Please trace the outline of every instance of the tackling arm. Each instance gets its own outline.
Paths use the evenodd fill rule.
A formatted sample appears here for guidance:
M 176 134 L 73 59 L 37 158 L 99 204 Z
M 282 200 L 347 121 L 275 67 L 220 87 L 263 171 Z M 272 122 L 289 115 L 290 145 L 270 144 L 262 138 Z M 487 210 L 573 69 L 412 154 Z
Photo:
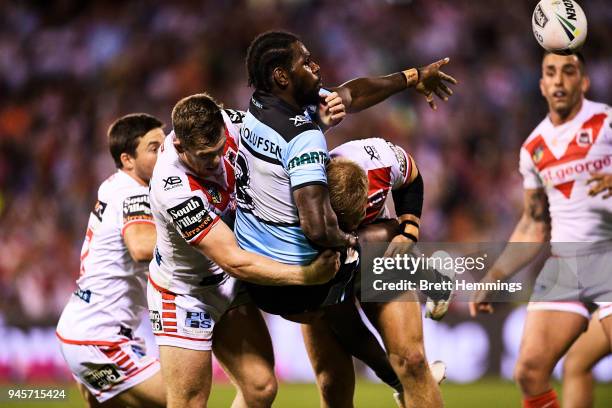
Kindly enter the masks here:
M 330 280 L 335 274 L 339 266 L 339 255 L 333 251 L 326 251 L 319 255 L 311 264 L 302 266 L 298 265 L 286 265 L 260 255 L 243 250 L 238 246 L 233 233 L 223 221 L 218 221 L 196 247 L 200 252 L 219 265 L 224 271 L 238 279 L 258 284 L 271 285 L 308 285 L 321 284 Z

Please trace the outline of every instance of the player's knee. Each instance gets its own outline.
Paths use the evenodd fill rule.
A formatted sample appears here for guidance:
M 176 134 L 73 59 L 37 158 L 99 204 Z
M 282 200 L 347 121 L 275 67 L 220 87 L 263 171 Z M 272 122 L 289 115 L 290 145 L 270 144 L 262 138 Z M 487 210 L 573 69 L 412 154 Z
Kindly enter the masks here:
M 243 396 L 249 407 L 267 407 L 271 406 L 278 392 L 278 384 L 276 378 L 272 375 L 264 378 L 260 378 L 256 381 L 252 381 L 242 390 Z
M 202 389 L 185 388 L 179 392 L 172 392 L 172 390 L 169 390 L 167 398 L 168 400 L 168 407 L 179 407 L 194 408 L 196 407 L 201 408 L 207 406 L 208 396 L 206 392 Z
M 424 351 L 416 348 L 413 350 L 407 350 L 397 353 L 390 353 L 389 358 L 392 366 L 400 378 L 412 377 L 415 378 L 422 378 L 425 374 L 427 370 L 427 363 Z
M 564 360 L 562 370 L 564 378 L 577 375 L 584 374 L 588 373 L 589 371 L 582 362 L 580 358 L 576 358 L 573 354 L 568 354 Z
M 543 382 L 547 382 L 550 374 L 545 361 L 537 357 L 520 358 L 515 368 L 514 376 L 519 385 L 524 391 L 528 391 L 533 386 L 538 386 Z

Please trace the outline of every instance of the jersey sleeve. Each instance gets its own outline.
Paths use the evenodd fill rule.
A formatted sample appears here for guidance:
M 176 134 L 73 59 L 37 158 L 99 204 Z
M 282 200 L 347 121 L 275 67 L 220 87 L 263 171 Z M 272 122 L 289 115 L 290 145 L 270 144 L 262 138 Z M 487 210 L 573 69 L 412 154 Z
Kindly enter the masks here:
M 319 130 L 312 129 L 301 133 L 295 137 L 288 143 L 282 159 L 282 163 L 289 176 L 292 190 L 309 185 L 316 184 L 327 185 L 327 180 L 325 167 L 329 159 L 326 141 L 323 133 Z
M 168 223 L 172 224 L 176 230 L 186 242 L 192 245 L 196 245 L 209 233 L 212 228 L 220 219 L 213 210 L 211 205 L 203 192 L 197 183 L 191 181 L 185 174 L 170 176 L 161 179 L 161 183 L 156 183 L 151 193 L 156 195 L 155 201 L 160 203 L 159 210 Z
M 391 180 L 392 190 L 398 189 L 406 185 L 412 173 L 412 163 L 409 156 L 404 149 L 387 141 L 389 147 L 393 153 L 393 159 L 391 163 Z
M 133 191 L 122 200 L 122 216 L 121 221 L 122 225 L 121 234 L 123 235 L 128 226 L 138 223 L 145 223 L 154 224 L 153 216 L 151 210 L 149 195 L 143 187 L 142 191 Z
M 520 151 L 519 170 L 523 178 L 523 187 L 526 189 L 536 189 L 544 187 L 544 186 L 537 170 L 534 164 L 531 156 L 528 150 L 523 146 Z

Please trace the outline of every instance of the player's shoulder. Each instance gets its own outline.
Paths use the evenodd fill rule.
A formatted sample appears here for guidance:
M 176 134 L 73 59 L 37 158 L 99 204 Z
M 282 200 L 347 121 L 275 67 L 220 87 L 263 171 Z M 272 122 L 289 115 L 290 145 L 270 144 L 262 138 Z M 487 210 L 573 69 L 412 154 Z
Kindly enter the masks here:
M 547 115 L 530 133 L 524 141 L 522 145 L 523 148 L 526 148 L 533 143 L 536 138 L 541 137 L 551 128 L 550 121 Z
M 603 113 L 607 115 L 609 118 L 612 114 L 612 107 L 609 105 L 605 103 L 593 101 L 585 99 L 584 98 L 584 102 L 586 110 L 590 113 Z
M 100 186 L 98 190 L 98 200 L 107 203 L 114 201 L 122 201 L 127 197 L 133 196 L 148 195 L 148 189 L 146 186 L 142 185 L 122 170 L 118 170 L 114 174 L 107 178 Z
M 305 111 L 299 111 L 279 98 L 269 94 L 261 92 L 255 92 L 251 99 L 249 109 L 249 113 L 258 121 L 275 132 L 288 143 L 299 136 L 308 132 L 316 132 L 322 134 L 321 130 L 310 115 Z

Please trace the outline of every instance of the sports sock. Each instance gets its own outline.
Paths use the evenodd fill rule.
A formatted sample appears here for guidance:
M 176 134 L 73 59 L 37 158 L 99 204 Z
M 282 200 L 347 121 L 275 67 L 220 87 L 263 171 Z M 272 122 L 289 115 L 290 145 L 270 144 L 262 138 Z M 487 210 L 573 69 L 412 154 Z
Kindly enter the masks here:
M 545 393 L 532 397 L 523 397 L 523 408 L 560 408 L 560 404 L 559 404 L 555 390 L 551 389 Z

